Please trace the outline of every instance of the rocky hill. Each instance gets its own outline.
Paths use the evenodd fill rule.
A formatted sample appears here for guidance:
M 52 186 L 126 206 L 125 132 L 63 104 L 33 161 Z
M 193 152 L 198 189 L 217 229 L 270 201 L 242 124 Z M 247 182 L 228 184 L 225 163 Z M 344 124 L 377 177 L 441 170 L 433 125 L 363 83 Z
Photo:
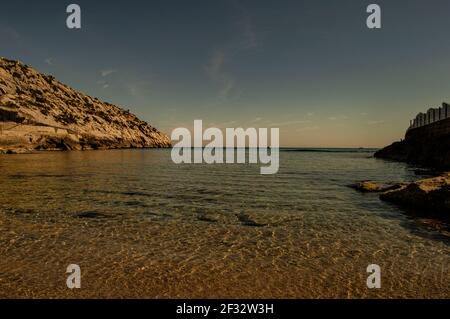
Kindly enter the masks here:
M 19 62 L 0 58 L 0 152 L 24 152 L 36 150 L 78 150 L 124 148 L 170 147 L 170 138 L 129 112 L 109 103 L 103 102 L 96 98 L 85 95 L 59 82 L 52 76 L 42 74 L 31 68 Z

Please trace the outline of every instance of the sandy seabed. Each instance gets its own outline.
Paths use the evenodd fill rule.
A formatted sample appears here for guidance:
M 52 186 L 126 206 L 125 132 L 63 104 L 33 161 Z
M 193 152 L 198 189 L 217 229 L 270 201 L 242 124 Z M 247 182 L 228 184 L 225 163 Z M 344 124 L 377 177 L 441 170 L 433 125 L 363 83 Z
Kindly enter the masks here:
M 113 218 L 94 216 L 83 218 L 70 217 L 65 220 L 43 220 L 29 212 L 14 214 L 1 212 L 0 220 L 0 298 L 237 298 L 448 298 L 450 294 L 448 279 L 449 251 L 446 246 L 438 253 L 427 248 L 426 244 L 407 247 L 386 244 L 375 248 L 369 239 L 377 234 L 361 233 L 348 236 L 355 228 L 350 224 L 346 229 L 336 229 L 337 225 L 322 223 L 309 225 L 308 215 L 279 218 L 275 216 L 259 217 L 258 222 L 267 222 L 268 226 L 256 227 L 216 223 L 220 218 L 191 223 L 159 216 L 144 217 L 139 224 L 122 216 Z M 382 289 L 370 290 L 366 288 L 367 266 L 377 261 L 382 268 Z M 79 264 L 82 271 L 82 289 L 70 291 L 66 285 L 66 267 L 70 264 Z M 388 227 L 384 235 L 395 236 Z

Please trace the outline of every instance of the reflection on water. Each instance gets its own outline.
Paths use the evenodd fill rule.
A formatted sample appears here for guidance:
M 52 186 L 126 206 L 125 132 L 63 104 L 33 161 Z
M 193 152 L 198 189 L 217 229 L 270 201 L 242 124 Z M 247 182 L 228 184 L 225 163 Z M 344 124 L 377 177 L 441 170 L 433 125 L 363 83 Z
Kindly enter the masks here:
M 253 297 L 275 298 L 396 297 L 450 297 L 449 278 L 449 242 L 447 238 L 407 218 L 395 207 L 379 201 L 376 194 L 360 194 L 346 186 L 356 181 L 370 179 L 382 182 L 417 179 L 412 170 L 405 165 L 372 159 L 369 152 L 282 152 L 280 173 L 271 177 L 259 175 L 259 165 L 173 165 L 169 150 L 124 150 L 91 152 L 49 153 L 0 157 L 0 297 L 129 297 L 144 298 L 191 297 L 195 298 L 220 297 L 236 298 Z M 66 288 L 66 266 L 77 263 L 82 268 L 82 290 L 70 291 Z M 374 291 L 366 288 L 367 266 L 374 263 L 382 267 L 382 289 Z

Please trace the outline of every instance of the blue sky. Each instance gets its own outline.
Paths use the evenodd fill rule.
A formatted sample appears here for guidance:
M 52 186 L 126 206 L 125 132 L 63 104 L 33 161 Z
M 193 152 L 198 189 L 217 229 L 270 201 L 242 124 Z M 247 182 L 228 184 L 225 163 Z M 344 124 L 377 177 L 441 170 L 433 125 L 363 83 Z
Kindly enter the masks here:
M 242 0 L 188 1 L 29 1 L 17 0 L 3 3 L 0 13 L 0 55 L 19 60 L 43 72 L 55 75 L 57 79 L 83 92 L 131 110 L 143 119 L 169 134 L 176 127 L 192 127 L 194 119 L 202 119 L 206 126 L 229 127 L 280 127 L 282 146 L 347 147 L 380 147 L 400 138 L 416 113 L 450 100 L 450 24 L 450 2 L 444 0 L 416 1 L 311 0 L 249 1 Z M 82 9 L 82 30 L 67 30 L 65 7 L 71 3 L 78 3 Z M 375 2 L 382 7 L 382 30 L 369 30 L 366 26 L 366 6 Z

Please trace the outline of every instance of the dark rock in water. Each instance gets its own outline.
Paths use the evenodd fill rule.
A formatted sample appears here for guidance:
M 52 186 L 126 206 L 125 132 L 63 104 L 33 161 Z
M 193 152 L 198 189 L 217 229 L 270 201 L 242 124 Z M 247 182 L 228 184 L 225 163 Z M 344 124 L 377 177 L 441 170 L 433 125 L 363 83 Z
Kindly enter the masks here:
M 86 212 L 80 213 L 76 215 L 77 218 L 88 219 L 93 219 L 108 218 L 109 216 L 104 214 L 92 211 L 90 211 Z
M 437 170 L 431 169 L 415 169 L 414 172 L 415 175 L 424 176 L 437 176 L 443 173 Z
M 446 221 L 450 221 L 450 173 L 444 173 L 439 176 L 421 180 L 410 183 L 398 183 L 388 186 L 383 185 L 368 181 L 364 181 L 350 186 L 360 192 L 367 193 L 371 192 L 380 193 L 380 199 L 397 205 L 416 215 L 420 215 L 426 217 L 431 217 Z
M 447 173 L 440 176 L 422 180 L 407 184 L 395 190 L 387 191 L 380 195 L 380 199 L 396 204 L 409 209 L 420 210 L 426 215 L 438 216 L 446 220 L 450 220 L 450 173 Z
M 383 190 L 380 196 L 382 200 L 391 202 L 412 211 L 417 211 L 422 214 L 448 220 L 450 216 L 450 173 L 437 173 L 450 170 L 450 117 L 421 127 L 408 130 L 404 140 L 395 143 L 375 153 L 374 157 L 385 159 L 406 162 L 428 168 L 427 172 L 423 170 L 415 171 L 416 175 L 429 175 L 434 176 L 441 174 L 440 176 L 430 178 L 421 180 L 411 183 L 398 184 L 397 189 L 389 189 Z
M 204 214 L 200 214 L 197 216 L 197 220 L 211 223 L 216 223 L 219 222 L 215 219 L 211 218 Z
M 246 214 L 241 212 L 240 214 L 236 214 L 236 216 L 241 224 L 245 226 L 256 227 L 264 227 L 268 225 L 266 224 L 262 224 L 258 223 L 253 220 L 247 215 Z
M 405 140 L 400 142 L 396 142 L 389 146 L 375 153 L 375 157 L 390 160 L 401 161 L 433 168 L 444 171 L 450 169 L 450 118 L 410 130 L 406 135 Z
M 39 213 L 32 209 L 15 208 L 10 210 L 11 214 L 18 215 L 34 215 Z
M 350 187 L 355 189 L 363 193 L 371 193 L 384 192 L 401 188 L 403 184 L 385 185 L 379 184 L 375 182 L 369 181 L 363 181 L 353 185 L 350 185 Z
M 379 192 L 383 191 L 384 187 L 384 186 L 374 182 L 368 181 L 363 181 L 353 185 L 350 185 L 350 187 L 355 189 L 359 191 L 364 193 L 369 192 Z

